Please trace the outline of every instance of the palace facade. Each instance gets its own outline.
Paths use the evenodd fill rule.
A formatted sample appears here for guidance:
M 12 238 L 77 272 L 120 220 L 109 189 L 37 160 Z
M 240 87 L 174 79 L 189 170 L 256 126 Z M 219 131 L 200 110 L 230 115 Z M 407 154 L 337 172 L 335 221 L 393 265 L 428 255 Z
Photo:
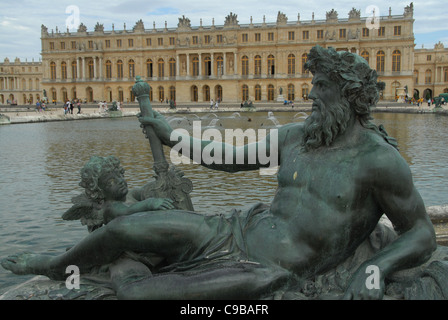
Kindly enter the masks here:
M 42 62 L 30 62 L 26 61 L 24 62 L 17 58 L 12 62 L 7 58 L 5 58 L 3 63 L 0 63 L 0 104 L 9 104 L 13 105 L 18 104 L 22 105 L 35 103 L 41 99 L 42 95 Z
M 419 96 L 425 99 L 431 98 L 437 96 L 441 93 L 448 93 L 448 48 L 444 48 L 443 44 L 439 42 L 439 43 L 435 45 L 433 49 L 416 49 L 414 52 L 414 71 L 413 96 Z
M 415 49 L 413 27 L 413 6 L 411 2 L 400 15 L 392 15 L 390 8 L 388 16 L 362 17 L 359 10 L 353 9 L 343 18 L 334 10 L 327 12 L 325 20 L 314 20 L 302 21 L 299 15 L 291 22 L 284 13 L 278 12 L 277 21 L 256 23 L 240 24 L 236 14 L 230 13 L 222 25 L 202 26 L 192 26 L 189 19 L 184 16 L 180 18 L 176 28 L 169 28 L 165 22 L 165 28 L 145 28 L 142 19 L 128 30 L 125 24 L 122 30 L 107 30 L 98 22 L 93 31 L 88 31 L 85 25 L 81 24 L 76 32 L 49 31 L 44 25 L 41 29 L 42 53 L 40 90 L 45 91 L 48 100 L 60 102 L 77 98 L 90 102 L 117 100 L 127 102 L 136 100 L 131 91 L 136 76 L 140 76 L 151 84 L 151 101 L 173 100 L 178 103 L 205 102 L 218 99 L 226 103 L 237 103 L 247 100 L 262 102 L 290 100 L 299 101 L 307 97 L 311 89 L 312 77 L 304 68 L 308 53 L 315 44 L 356 53 L 364 57 L 386 85 L 381 99 L 393 100 L 405 90 L 408 95 L 433 96 L 448 90 L 448 52 L 439 42 L 434 49 Z M 12 87 L 21 90 L 22 81 L 4 77 L 1 73 L 1 90 Z M 28 98 L 18 91 L 15 96 L 20 105 Z M 6 93 L 2 94 L 7 99 L 11 97 Z

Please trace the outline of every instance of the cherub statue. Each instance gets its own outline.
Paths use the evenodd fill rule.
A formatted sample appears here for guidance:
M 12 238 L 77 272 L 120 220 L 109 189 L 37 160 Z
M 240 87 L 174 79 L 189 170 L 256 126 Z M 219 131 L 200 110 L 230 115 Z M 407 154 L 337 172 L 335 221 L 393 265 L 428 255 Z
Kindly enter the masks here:
M 103 157 L 93 156 L 84 166 L 80 171 L 81 177 L 80 186 L 84 188 L 85 192 L 80 195 L 73 198 L 72 201 L 75 204 L 61 216 L 65 220 L 80 220 L 82 224 L 87 226 L 89 232 L 91 232 L 119 216 L 128 215 L 139 212 L 169 209 L 174 209 L 173 200 L 166 198 L 150 198 L 139 201 L 135 199 L 131 194 L 128 198 L 128 189 L 126 180 L 124 178 L 124 168 L 122 167 L 118 158 L 114 156 Z M 126 203 L 127 200 L 134 203 Z

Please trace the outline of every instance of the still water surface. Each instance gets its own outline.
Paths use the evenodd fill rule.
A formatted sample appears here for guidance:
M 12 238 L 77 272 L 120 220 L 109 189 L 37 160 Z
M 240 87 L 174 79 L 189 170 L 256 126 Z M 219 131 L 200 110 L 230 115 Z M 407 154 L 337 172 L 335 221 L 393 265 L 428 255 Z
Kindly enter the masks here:
M 54 254 L 62 252 L 85 236 L 88 231 L 77 221 L 64 221 L 60 217 L 71 205 L 71 198 L 83 192 L 79 184 L 79 170 L 92 155 L 106 156 L 115 155 L 121 159 L 130 188 L 141 186 L 152 179 L 152 158 L 148 141 L 144 137 L 136 117 L 128 118 L 54 122 L 0 126 L 0 218 L 0 259 L 9 255 L 26 251 Z M 444 143 L 448 135 L 448 117 L 431 114 L 408 114 L 374 113 L 375 122 L 384 125 L 389 134 L 398 140 L 401 153 L 410 166 L 415 183 L 427 206 L 447 204 L 448 153 Z M 178 165 L 193 182 L 194 188 L 191 194 L 195 210 L 201 212 L 222 212 L 235 208 L 244 210 L 257 202 L 270 202 L 276 190 L 276 176 L 260 176 L 259 171 L 230 174 L 209 170 L 197 165 Z M 194 121 L 201 120 L 203 129 L 209 128 L 270 128 L 293 121 L 303 121 L 306 114 L 293 112 L 280 112 L 272 114 L 258 112 L 235 114 L 230 113 L 175 115 L 168 116 L 171 126 L 189 128 Z M 32 277 L 14 275 L 0 267 L 0 295 L 7 286 L 19 283 Z M 169 160 L 169 150 L 165 151 Z

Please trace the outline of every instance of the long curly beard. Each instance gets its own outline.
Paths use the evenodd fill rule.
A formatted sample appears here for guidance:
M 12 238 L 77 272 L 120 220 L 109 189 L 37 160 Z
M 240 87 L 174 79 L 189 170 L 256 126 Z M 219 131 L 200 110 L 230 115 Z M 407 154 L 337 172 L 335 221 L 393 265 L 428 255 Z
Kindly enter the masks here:
M 313 104 L 317 107 L 305 121 L 304 128 L 303 145 L 306 151 L 313 149 L 316 149 L 322 146 L 330 146 L 337 136 L 345 131 L 352 114 L 349 103 L 348 101 L 327 105 L 317 98 Z

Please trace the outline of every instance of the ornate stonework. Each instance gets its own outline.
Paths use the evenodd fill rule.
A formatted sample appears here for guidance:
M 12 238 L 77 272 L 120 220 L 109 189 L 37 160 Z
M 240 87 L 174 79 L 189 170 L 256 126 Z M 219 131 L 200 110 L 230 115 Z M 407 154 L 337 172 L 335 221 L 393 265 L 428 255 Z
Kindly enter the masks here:
M 277 21 L 259 21 L 255 18 L 248 24 L 239 24 L 237 14 L 231 12 L 225 19 L 224 25 L 198 26 L 193 27 L 189 18 L 181 16 L 176 28 L 161 27 L 163 22 L 153 24 L 151 29 L 144 30 L 143 20 L 138 21 L 132 30 L 118 30 L 115 25 L 111 30 L 105 30 L 99 22 L 92 32 L 88 32 L 87 27 L 82 23 L 77 32 L 49 32 L 45 25 L 41 26 L 42 47 L 41 80 L 41 90 L 45 89 L 51 101 L 53 97 L 59 102 L 77 97 L 89 101 L 133 101 L 131 89 L 135 76 L 140 75 L 144 80 L 151 81 L 153 102 L 174 98 L 179 103 L 202 103 L 221 97 L 223 101 L 235 103 L 246 100 L 259 101 L 276 101 L 279 87 L 283 87 L 283 95 L 290 100 L 300 100 L 311 88 L 311 76 L 303 70 L 303 60 L 313 45 L 332 46 L 339 50 L 355 52 L 365 57 L 372 68 L 376 69 L 386 85 L 382 98 L 393 100 L 395 88 L 408 86 L 410 93 L 415 88 L 421 93 L 428 89 L 436 96 L 448 88 L 448 74 L 445 82 L 447 49 L 438 43 L 434 49 L 414 49 L 413 19 L 409 18 L 413 11 L 413 4 L 405 8 L 404 13 L 391 19 L 387 16 L 380 19 L 382 30 L 367 28 L 360 11 L 354 8 L 350 11 L 348 19 L 339 19 L 336 10 L 327 11 L 326 20 L 310 20 L 297 16 L 297 23 L 289 23 L 285 13 L 278 12 Z M 11 93 L 22 104 L 22 96 L 4 88 L 3 97 L 8 97 Z M 425 73 L 431 74 L 426 84 Z M 260 66 L 255 68 L 256 58 Z M 399 65 L 394 64 L 398 56 Z

